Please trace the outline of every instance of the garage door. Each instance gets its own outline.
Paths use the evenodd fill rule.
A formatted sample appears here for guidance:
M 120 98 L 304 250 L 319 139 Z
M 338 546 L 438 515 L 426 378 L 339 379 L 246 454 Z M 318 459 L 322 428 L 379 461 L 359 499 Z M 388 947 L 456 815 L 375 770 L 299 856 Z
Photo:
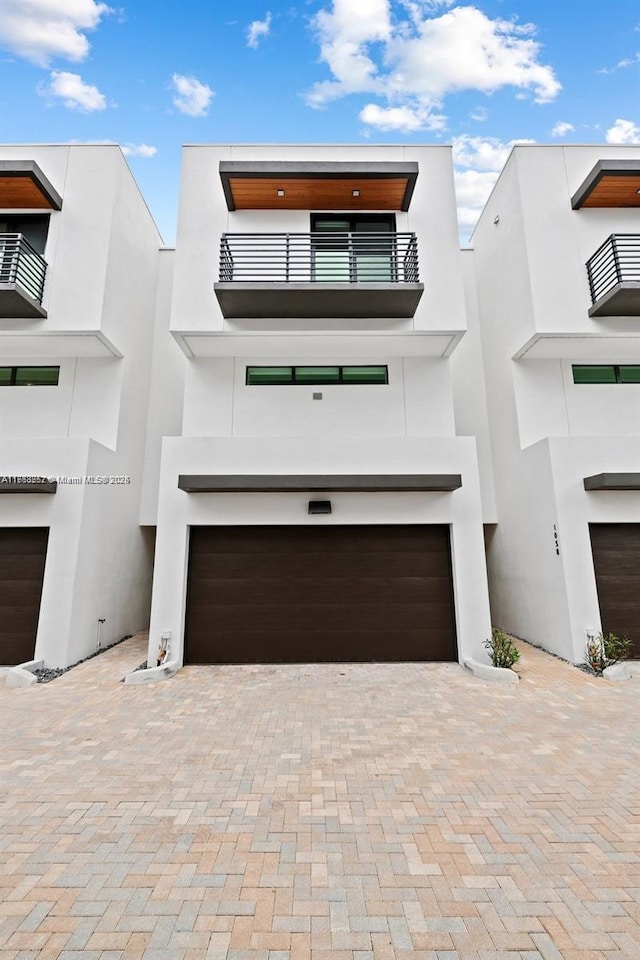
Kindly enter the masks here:
M 48 537 L 48 528 L 1 528 L 0 533 L 0 664 L 13 665 L 32 659 L 34 655 Z
M 590 531 L 593 557 L 603 633 L 612 632 L 620 636 L 626 636 L 634 642 L 634 657 L 640 657 L 640 524 L 591 524 Z
M 253 527 L 191 527 L 185 642 L 185 663 L 275 663 L 280 662 L 457 660 L 449 536 L 447 526 L 399 526 Z

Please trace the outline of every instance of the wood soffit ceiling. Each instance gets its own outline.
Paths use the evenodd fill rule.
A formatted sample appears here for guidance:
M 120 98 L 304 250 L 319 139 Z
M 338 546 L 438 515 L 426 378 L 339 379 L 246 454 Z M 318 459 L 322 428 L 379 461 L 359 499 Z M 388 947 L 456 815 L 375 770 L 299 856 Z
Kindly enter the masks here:
M 635 161 L 599 161 L 571 200 L 573 209 L 588 208 L 619 208 L 640 207 L 640 160 Z
M 220 174 L 228 208 L 232 210 L 365 210 L 396 211 L 408 209 L 417 173 L 417 164 L 292 164 L 279 163 L 261 165 L 221 163 Z
M 20 209 L 57 210 L 61 209 L 62 199 L 41 171 L 37 164 L 31 161 L 17 162 L 6 161 L 0 163 L 0 209 Z

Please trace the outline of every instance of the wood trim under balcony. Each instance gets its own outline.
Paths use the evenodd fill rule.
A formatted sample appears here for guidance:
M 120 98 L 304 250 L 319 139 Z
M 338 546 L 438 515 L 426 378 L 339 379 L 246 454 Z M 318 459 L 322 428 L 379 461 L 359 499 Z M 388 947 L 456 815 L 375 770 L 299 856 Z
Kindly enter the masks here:
M 35 161 L 27 160 L 23 161 L 6 160 L 0 162 L 0 209 L 17 209 L 60 210 L 62 206 L 62 199 Z
M 572 209 L 589 208 L 617 208 L 640 207 L 640 159 L 631 159 L 627 160 L 602 160 L 597 163 L 571 199 Z
M 418 173 L 418 164 L 414 162 L 305 162 L 284 161 L 276 162 L 220 161 L 219 170 L 227 206 L 230 211 L 247 209 L 318 210 L 408 210 Z

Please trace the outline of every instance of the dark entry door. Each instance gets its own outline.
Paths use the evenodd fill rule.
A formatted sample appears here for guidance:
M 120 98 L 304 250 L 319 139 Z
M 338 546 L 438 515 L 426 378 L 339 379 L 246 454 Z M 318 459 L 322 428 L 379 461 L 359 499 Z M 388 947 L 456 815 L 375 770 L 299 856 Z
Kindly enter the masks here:
M 457 661 L 456 635 L 448 526 L 191 527 L 185 642 L 185 663 L 244 663 L 348 661 Z
M 640 523 L 618 524 L 590 524 L 590 532 L 593 557 L 603 633 L 613 632 L 619 636 L 626 636 L 634 642 L 633 656 L 640 657 Z
M 0 665 L 14 665 L 33 659 L 35 648 L 49 528 L 1 528 L 0 533 Z

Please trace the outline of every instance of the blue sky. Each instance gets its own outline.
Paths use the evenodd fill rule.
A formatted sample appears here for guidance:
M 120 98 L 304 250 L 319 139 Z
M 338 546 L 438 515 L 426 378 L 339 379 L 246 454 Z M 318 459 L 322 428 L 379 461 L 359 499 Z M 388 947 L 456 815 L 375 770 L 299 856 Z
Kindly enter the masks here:
M 113 0 L 3 0 L 0 21 L 0 123 L 4 142 L 120 142 L 167 244 L 175 241 L 181 144 L 197 142 L 269 143 L 453 143 L 462 238 L 466 237 L 515 139 L 559 143 L 628 143 L 640 141 L 640 7 L 636 0 L 351 0 Z

